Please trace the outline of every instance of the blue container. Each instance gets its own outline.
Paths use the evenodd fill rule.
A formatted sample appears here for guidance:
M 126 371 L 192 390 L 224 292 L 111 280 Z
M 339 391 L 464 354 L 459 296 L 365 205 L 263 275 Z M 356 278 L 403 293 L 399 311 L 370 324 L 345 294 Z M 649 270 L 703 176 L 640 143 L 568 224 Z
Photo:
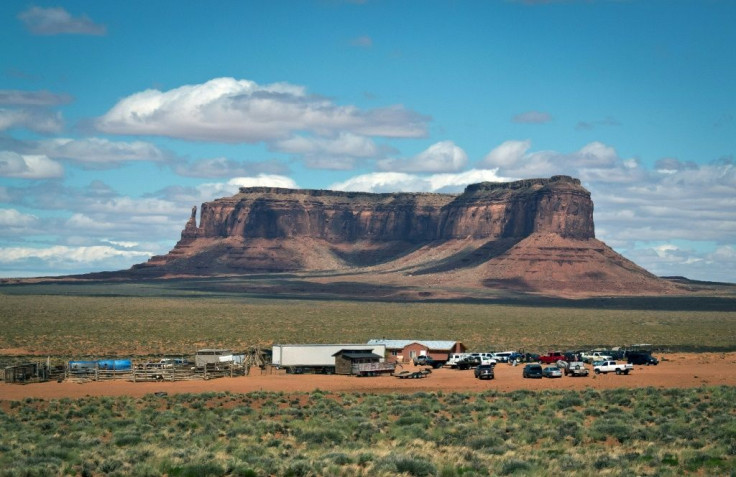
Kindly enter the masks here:
M 97 365 L 97 361 L 69 361 L 69 369 L 72 374 L 85 374 L 94 373 L 95 369 Z
M 118 371 L 123 370 L 130 370 L 132 366 L 130 359 L 108 359 L 106 360 L 101 360 L 97 362 L 98 366 L 100 370 L 114 370 Z

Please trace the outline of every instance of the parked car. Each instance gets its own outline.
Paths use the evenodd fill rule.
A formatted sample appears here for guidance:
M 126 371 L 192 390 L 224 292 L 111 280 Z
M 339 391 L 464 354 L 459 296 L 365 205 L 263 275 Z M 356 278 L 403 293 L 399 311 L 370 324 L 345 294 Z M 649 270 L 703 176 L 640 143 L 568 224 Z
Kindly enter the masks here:
M 526 364 L 522 372 L 523 378 L 543 378 L 543 370 L 541 364 Z
M 627 363 L 634 365 L 656 365 L 660 362 L 657 358 L 648 353 L 644 352 L 627 352 Z
M 544 377 L 551 378 L 561 378 L 562 376 L 562 371 L 556 366 L 548 366 L 543 369 L 542 373 Z
M 623 374 L 627 374 L 634 369 L 632 364 L 619 364 L 614 361 L 604 361 L 594 367 L 595 374 L 605 374 L 610 372 L 614 372 L 618 375 Z
M 564 371 L 565 376 L 589 376 L 589 370 L 585 366 L 583 362 L 577 361 L 567 362 L 566 368 L 565 366 Z
M 477 358 L 480 360 L 480 364 L 487 365 L 495 365 L 498 361 L 494 358 L 493 353 L 470 353 L 471 358 L 472 357 Z
M 450 355 L 448 360 L 446 364 L 450 366 L 452 368 L 456 368 L 457 366 L 458 361 L 459 361 L 467 356 L 469 356 L 469 353 L 454 353 Z
M 460 370 L 467 370 L 476 367 L 481 364 L 479 357 L 469 356 L 465 356 L 457 362 L 456 367 Z
M 498 352 L 493 354 L 493 358 L 498 362 L 501 363 L 505 363 L 509 362 L 509 357 L 515 352 L 511 351 L 506 351 L 504 352 Z
M 613 358 L 608 352 L 598 351 L 582 353 L 582 358 L 584 362 L 588 363 L 592 363 L 595 361 L 606 361 L 613 360 Z
M 511 362 L 520 362 L 524 360 L 525 356 L 523 353 L 517 352 L 513 352 L 510 356 L 509 354 L 508 361 Z
M 543 364 L 550 364 L 557 363 L 558 361 L 562 361 L 566 358 L 562 352 L 549 352 L 548 354 L 539 357 L 539 361 Z
M 435 369 L 441 368 L 446 362 L 446 360 L 436 360 L 429 356 L 424 355 L 420 355 L 413 359 L 413 364 L 416 366 L 429 366 Z
M 476 379 L 495 379 L 494 367 L 493 365 L 485 364 L 481 364 L 475 368 L 474 374 Z

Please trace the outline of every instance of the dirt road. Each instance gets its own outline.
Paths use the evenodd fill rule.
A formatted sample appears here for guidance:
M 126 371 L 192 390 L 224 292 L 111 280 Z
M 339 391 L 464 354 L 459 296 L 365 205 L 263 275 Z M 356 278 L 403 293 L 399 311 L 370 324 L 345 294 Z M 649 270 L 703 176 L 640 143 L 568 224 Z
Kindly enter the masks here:
M 297 375 L 275 374 L 262 376 L 257 369 L 251 376 L 200 381 L 136 383 L 124 381 L 90 382 L 86 383 L 56 382 L 22 385 L 0 384 L 0 400 L 20 400 L 28 397 L 51 399 L 67 397 L 76 398 L 87 396 L 141 396 L 155 392 L 180 393 L 222 392 L 245 393 L 254 391 L 309 392 L 317 389 L 336 392 L 403 393 L 442 391 L 476 392 L 491 389 L 505 392 L 522 389 L 538 390 L 551 389 L 599 389 L 653 387 L 658 388 L 685 388 L 723 385 L 736 386 L 736 353 L 704 353 L 700 354 L 670 354 L 657 366 L 636 366 L 632 374 L 619 376 L 612 374 L 578 378 L 566 377 L 555 379 L 522 379 L 522 365 L 516 367 L 505 364 L 496 365 L 495 380 L 481 381 L 475 379 L 472 370 L 462 371 L 447 369 L 434 370 L 426 379 L 400 379 L 389 376 L 361 378 L 351 376 Z M 410 364 L 403 369 L 415 369 Z

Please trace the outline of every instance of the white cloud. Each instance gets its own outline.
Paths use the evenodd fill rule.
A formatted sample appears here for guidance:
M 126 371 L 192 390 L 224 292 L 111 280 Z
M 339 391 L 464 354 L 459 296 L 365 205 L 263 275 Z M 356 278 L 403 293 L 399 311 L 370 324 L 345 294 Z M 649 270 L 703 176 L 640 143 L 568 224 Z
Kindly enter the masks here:
M 281 174 L 286 173 L 290 170 L 287 165 L 275 160 L 262 161 L 254 162 L 238 161 L 224 157 L 202 159 L 185 163 L 178 163 L 175 167 L 175 172 L 182 176 L 188 177 L 211 178 L 242 176 L 247 176 L 255 174 Z
M 736 270 L 736 249 L 731 245 L 726 245 L 714 247 L 707 243 L 689 242 L 689 246 L 678 246 L 670 243 L 656 244 L 649 243 L 632 245 L 624 250 L 625 255 L 637 263 L 658 276 L 684 276 L 692 279 L 710 281 L 736 282 L 732 270 Z
M 102 221 L 98 219 L 93 218 L 81 213 L 75 213 L 65 222 L 64 226 L 70 230 L 82 230 L 88 233 L 97 232 L 105 230 L 113 230 L 116 224 Z
M 468 159 L 464 150 L 456 145 L 451 141 L 443 141 L 434 144 L 424 151 L 413 157 L 408 159 L 387 159 L 378 161 L 378 169 L 383 171 L 406 172 L 452 172 L 459 171 L 467 165 Z
M 501 180 L 493 170 L 479 170 L 475 169 L 456 174 L 438 174 L 423 176 L 397 172 L 380 172 L 360 175 L 338 183 L 332 184 L 329 188 L 335 190 L 385 193 L 392 192 L 435 192 L 460 193 L 468 184 L 487 181 L 497 181 Z
M 436 174 L 432 175 L 427 178 L 430 184 L 430 191 L 435 192 L 461 192 L 468 185 L 483 182 L 505 182 L 510 180 L 506 178 L 500 177 L 496 174 L 496 170 L 482 169 L 473 169 L 455 174 Z
M 673 174 L 679 171 L 686 170 L 694 170 L 698 169 L 698 165 L 695 163 L 690 161 L 686 162 L 683 162 L 676 158 L 662 158 L 656 162 L 655 167 L 655 171 L 662 174 Z
M 0 90 L 0 104 L 4 105 L 21 106 L 54 106 L 68 103 L 72 101 L 72 97 L 67 94 L 56 94 L 45 90 L 39 91 L 7 90 Z
M 118 241 L 106 239 L 102 239 L 102 241 L 118 247 L 129 248 L 134 248 L 140 246 L 140 242 L 128 241 Z
M 19 261 L 31 259 L 39 259 L 51 264 L 71 263 L 70 262 L 91 264 L 97 262 L 104 261 L 114 257 L 133 258 L 147 258 L 154 254 L 150 252 L 144 251 L 121 250 L 108 246 L 95 246 L 73 247 L 59 245 L 45 248 L 17 247 L 12 247 L 0 248 L 0 263 L 6 264 Z
M 26 227 L 35 224 L 38 219 L 36 216 L 29 214 L 24 214 L 14 209 L 0 209 L 0 226 L 5 227 Z
M 367 137 L 347 132 L 341 132 L 335 137 L 312 137 L 296 136 L 273 143 L 273 149 L 282 152 L 294 154 L 313 155 L 344 156 L 362 158 L 374 157 L 382 151 L 372 140 Z
M 416 137 L 425 135 L 428 118 L 399 106 L 363 111 L 354 106 L 340 106 L 327 99 L 307 94 L 304 87 L 283 83 L 260 85 L 252 81 L 229 78 L 216 78 L 202 84 L 182 86 L 168 91 L 148 90 L 134 94 L 120 101 L 96 122 L 99 130 L 114 134 L 160 135 L 188 140 L 220 141 L 236 143 L 284 140 L 297 132 L 308 132 L 323 136 L 331 136 L 341 131 L 362 135 L 393 137 Z
M 75 34 L 86 35 L 106 35 L 106 26 L 97 24 L 85 15 L 74 17 L 62 7 L 53 8 L 31 7 L 29 9 L 19 14 L 18 17 L 32 34 L 39 35 Z
M 345 191 L 366 192 L 389 192 L 412 191 L 422 191 L 427 189 L 429 185 L 426 181 L 416 176 L 404 173 L 394 172 L 379 172 L 355 176 L 345 181 L 332 184 L 328 189 Z
M 160 162 L 165 161 L 171 156 L 151 143 L 141 141 L 125 142 L 115 142 L 102 138 L 92 138 L 81 139 L 58 138 L 39 141 L 29 148 L 36 154 L 42 154 L 55 159 L 64 159 L 73 161 L 90 168 L 97 168 L 114 167 L 124 162 L 137 161 L 143 161 Z
M 22 213 L 15 209 L 0 209 L 0 236 L 5 237 L 24 237 L 37 232 L 41 223 L 35 215 L 27 214 Z
M 62 129 L 63 125 L 63 121 L 61 113 L 47 110 L 42 108 L 26 109 L 6 109 L 0 108 L 0 131 L 16 128 L 22 128 L 43 134 L 56 133 Z
M 529 140 L 522 141 L 510 140 L 491 150 L 480 163 L 481 166 L 499 168 L 498 172 L 505 177 L 527 178 L 534 177 L 545 177 L 554 175 L 565 174 L 580 178 L 584 182 L 630 182 L 644 179 L 645 173 L 636 159 L 621 159 L 614 148 L 599 142 L 593 142 L 572 153 L 563 153 L 552 151 L 528 152 L 532 145 Z
M 202 198 L 206 201 L 210 201 L 214 198 L 235 195 L 241 187 L 272 187 L 298 189 L 299 187 L 293 179 L 285 176 L 265 174 L 260 174 L 253 177 L 242 177 L 234 178 L 224 183 L 210 183 L 197 186 L 197 190 Z
M 6 151 L 0 151 L 0 177 L 18 178 L 27 179 L 43 179 L 58 178 L 64 175 L 63 167 L 58 163 L 43 155 L 22 155 L 14 152 Z
M 522 141 L 516 140 L 510 140 L 503 143 L 489 152 L 480 164 L 490 167 L 512 167 L 522 159 L 531 146 L 531 140 L 526 140 Z
M 268 187 L 291 188 L 295 189 L 299 188 L 295 181 L 288 177 L 276 175 L 260 174 L 258 176 L 252 177 L 244 177 L 234 178 L 228 181 L 228 185 L 235 185 L 239 187 Z
M 675 246 L 670 244 L 663 244 L 665 245 L 661 245 L 653 247 L 653 249 L 657 255 L 661 258 L 668 256 L 670 253 L 678 250 L 678 247 Z
M 273 143 L 271 149 L 281 152 L 303 156 L 304 164 L 308 167 L 313 168 L 339 170 L 349 170 L 355 168 L 357 160 L 378 157 L 383 155 L 391 150 L 390 148 L 378 146 L 374 141 L 365 136 L 343 131 L 333 137 L 314 137 L 296 136 Z

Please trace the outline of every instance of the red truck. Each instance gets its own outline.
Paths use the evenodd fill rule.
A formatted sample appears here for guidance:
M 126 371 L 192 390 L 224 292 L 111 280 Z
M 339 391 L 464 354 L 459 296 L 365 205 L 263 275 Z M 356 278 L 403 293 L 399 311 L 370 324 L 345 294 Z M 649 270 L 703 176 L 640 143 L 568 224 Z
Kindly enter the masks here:
M 561 360 L 564 361 L 565 357 L 563 353 L 559 352 L 550 352 L 546 355 L 540 356 L 539 359 L 540 363 L 547 364 L 554 364 Z

